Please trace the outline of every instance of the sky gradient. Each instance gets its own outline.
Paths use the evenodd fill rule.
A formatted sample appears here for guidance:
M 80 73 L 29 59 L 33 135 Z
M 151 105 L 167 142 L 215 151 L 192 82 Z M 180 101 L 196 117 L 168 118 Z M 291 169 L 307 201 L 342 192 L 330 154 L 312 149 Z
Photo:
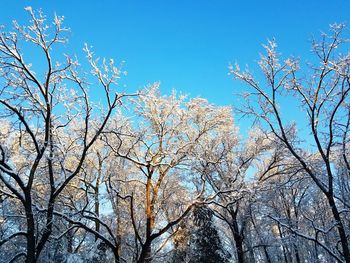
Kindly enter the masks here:
M 318 36 L 321 30 L 326 31 L 330 23 L 341 22 L 350 23 L 350 0 L 316 1 L 236 1 L 220 0 L 216 1 L 200 0 L 186 0 L 102 1 L 23 1 L 3 0 L 0 15 L 0 24 L 7 24 L 14 19 L 24 24 L 29 18 L 23 8 L 29 5 L 36 9 L 40 8 L 51 18 L 53 13 L 65 16 L 65 24 L 71 28 L 70 41 L 68 48 L 70 54 L 80 53 L 85 42 L 93 46 L 96 54 L 102 57 L 112 58 L 116 61 L 125 61 L 124 69 L 129 73 L 123 82 L 129 90 L 134 91 L 156 81 L 161 81 L 162 92 L 168 93 L 173 88 L 192 97 L 201 96 L 216 104 L 223 105 L 231 105 L 235 103 L 235 88 L 242 84 L 228 77 L 228 64 L 233 63 L 254 65 L 259 57 L 259 53 L 263 51 L 261 44 L 272 38 L 277 40 L 280 52 L 287 56 L 291 55 L 306 58 L 310 55 L 310 40 L 313 35 Z

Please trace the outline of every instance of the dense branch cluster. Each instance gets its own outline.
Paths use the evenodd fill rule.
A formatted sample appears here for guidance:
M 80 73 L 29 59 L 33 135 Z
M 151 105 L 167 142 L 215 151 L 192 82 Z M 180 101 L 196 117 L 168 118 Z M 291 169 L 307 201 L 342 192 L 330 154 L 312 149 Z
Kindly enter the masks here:
M 230 74 L 245 84 L 244 105 L 237 111 L 255 121 L 248 134 L 243 136 L 234 122 L 231 108 L 213 105 L 203 98 L 190 99 L 174 91 L 166 97 L 160 93 L 159 83 L 154 83 L 135 93 L 121 93 L 117 83 L 124 74 L 123 69 L 111 60 L 97 58 L 89 46 L 85 44 L 86 65 L 80 63 L 75 56 L 60 55 L 61 44 L 67 45 L 66 33 L 68 29 L 63 26 L 63 17 L 55 16 L 51 25 L 41 11 L 35 12 L 29 6 L 30 24 L 23 26 L 14 21 L 14 31 L 7 33 L 2 26 L 0 38 L 0 262 L 7 262 L 205 262 L 350 262 L 350 162 L 349 158 L 350 98 L 350 57 L 344 37 L 344 25 L 332 25 L 329 33 L 321 34 L 321 39 L 312 43 L 312 50 L 317 62 L 304 66 L 297 58 L 282 59 L 277 50 L 276 41 L 269 41 L 258 64 L 261 70 L 261 76 L 255 76 L 248 70 L 242 71 L 238 65 L 230 67 Z M 302 138 L 297 123 L 291 122 L 284 111 L 288 100 L 299 103 L 306 120 L 304 127 L 309 133 Z M 98 100 L 91 95 L 99 93 Z

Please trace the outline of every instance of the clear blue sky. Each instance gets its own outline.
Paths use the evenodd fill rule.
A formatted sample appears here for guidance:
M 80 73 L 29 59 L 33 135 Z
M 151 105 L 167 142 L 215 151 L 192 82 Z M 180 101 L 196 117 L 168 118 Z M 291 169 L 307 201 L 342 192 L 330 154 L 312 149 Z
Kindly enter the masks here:
M 91 44 L 98 55 L 126 61 L 125 68 L 128 72 L 125 82 L 130 90 L 136 90 L 149 83 L 161 81 L 163 91 L 168 92 L 174 88 L 185 93 L 189 93 L 191 97 L 202 96 L 214 103 L 222 105 L 233 104 L 235 88 L 241 83 L 233 81 L 227 74 L 229 62 L 253 65 L 257 60 L 262 49 L 261 45 L 269 38 L 275 37 L 279 44 L 279 50 L 285 55 L 292 55 L 306 57 L 311 53 L 309 41 L 312 35 L 318 35 L 321 30 L 327 30 L 329 24 L 336 22 L 346 22 L 350 26 L 350 0 L 313 0 L 275 1 L 183 0 L 173 0 L 115 1 L 111 0 L 89 1 L 66 0 L 56 1 L 25 1 L 1 0 L 0 24 L 7 23 L 13 19 L 23 22 L 29 18 L 23 8 L 29 5 L 35 9 L 40 8 L 49 16 L 55 12 L 66 17 L 66 25 L 71 28 L 70 53 L 79 53 L 84 42 Z

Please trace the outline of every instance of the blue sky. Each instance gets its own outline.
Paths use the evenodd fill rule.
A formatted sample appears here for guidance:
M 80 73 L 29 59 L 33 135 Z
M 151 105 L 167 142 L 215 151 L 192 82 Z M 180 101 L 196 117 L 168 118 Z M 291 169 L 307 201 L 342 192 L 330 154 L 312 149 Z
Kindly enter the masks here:
M 129 90 L 136 90 L 149 83 L 161 80 L 163 92 L 168 92 L 174 88 L 193 97 L 201 96 L 218 105 L 231 105 L 235 103 L 235 92 L 240 83 L 232 80 L 227 74 L 229 62 L 254 65 L 262 51 L 261 44 L 274 36 L 279 44 L 279 50 L 285 55 L 293 55 L 307 58 L 310 54 L 310 39 L 312 35 L 317 36 L 321 30 L 327 30 L 329 24 L 336 22 L 350 22 L 350 0 L 316 1 L 295 0 L 291 1 L 273 1 L 185 0 L 110 1 L 105 0 L 95 1 L 25 1 L 3 0 L 0 15 L 0 24 L 6 24 L 13 19 L 23 23 L 29 18 L 23 8 L 29 5 L 35 9 L 40 8 L 49 16 L 55 12 L 66 17 L 65 24 L 71 28 L 69 53 L 80 53 L 85 42 L 93 46 L 96 54 L 103 57 L 112 57 L 117 61 L 126 60 L 124 68 L 128 71 L 128 75 L 124 81 Z

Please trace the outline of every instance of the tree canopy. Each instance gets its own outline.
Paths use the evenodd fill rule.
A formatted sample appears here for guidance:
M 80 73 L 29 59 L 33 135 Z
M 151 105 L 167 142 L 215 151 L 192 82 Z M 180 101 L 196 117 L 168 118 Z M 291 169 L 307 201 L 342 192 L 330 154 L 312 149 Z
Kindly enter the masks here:
M 62 47 L 67 45 L 67 30 L 61 17 L 56 15 L 49 22 L 42 12 L 26 7 L 30 20 L 28 25 L 21 25 L 14 21 L 12 32 L 1 27 L 0 48 L 0 262 L 7 262 L 229 262 L 350 262 L 350 162 L 349 158 L 350 100 L 350 54 L 343 24 L 330 25 L 329 31 L 311 42 L 314 60 L 306 62 L 298 58 L 282 58 L 275 41 L 268 41 L 258 63 L 261 73 L 253 74 L 249 69 L 241 70 L 238 64 L 230 66 L 228 73 L 244 85 L 244 104 L 236 108 L 215 105 L 203 98 L 192 98 L 175 91 L 167 95 L 161 93 L 159 83 L 152 83 L 133 93 L 122 92 L 118 82 L 125 74 L 121 64 L 97 57 L 90 46 L 84 45 L 85 59 L 80 60 L 73 54 L 62 53 Z M 302 109 L 306 122 L 300 127 L 284 111 L 288 99 Z M 247 117 L 253 123 L 247 134 L 241 134 L 235 116 Z M 306 138 L 298 131 L 301 127 L 308 132 Z

